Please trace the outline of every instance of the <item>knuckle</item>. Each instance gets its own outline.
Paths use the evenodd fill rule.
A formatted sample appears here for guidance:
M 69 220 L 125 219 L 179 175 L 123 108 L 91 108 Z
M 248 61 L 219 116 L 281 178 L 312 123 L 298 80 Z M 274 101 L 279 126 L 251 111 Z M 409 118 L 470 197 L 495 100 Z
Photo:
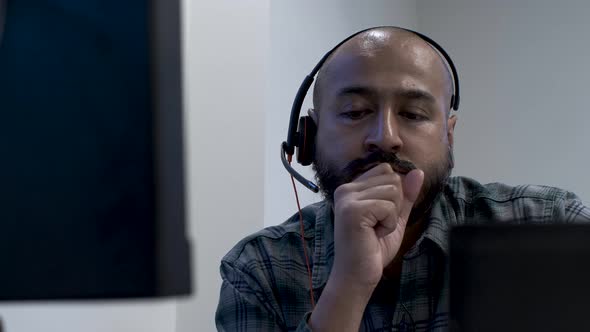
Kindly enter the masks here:
M 388 184 L 401 185 L 401 178 L 398 173 L 394 172 L 392 173 L 388 173 L 383 175 L 383 177 L 387 180 L 385 180 Z
M 402 191 L 399 185 L 393 185 L 392 192 L 392 196 L 394 199 L 395 200 L 400 200 L 402 197 Z
M 386 219 L 392 215 L 396 215 L 397 207 L 396 203 L 395 203 L 391 201 L 384 200 L 382 201 L 377 201 L 373 203 L 371 207 L 373 211 L 379 212 L 378 214 L 383 217 L 380 219 Z
M 398 191 L 398 186 L 394 184 L 390 183 L 385 185 L 385 189 L 393 195 L 395 195 L 399 190 Z
M 389 209 L 390 215 L 397 215 L 397 204 L 395 202 L 391 201 L 388 201 L 386 202 L 387 206 L 388 211 Z
M 383 185 L 383 189 L 387 194 L 390 199 L 396 201 L 394 200 L 398 200 L 400 197 L 401 191 L 398 185 L 392 183 L 388 183 L 388 184 Z
M 392 218 L 388 218 L 388 219 L 381 223 L 382 227 L 383 227 L 391 231 L 394 231 L 397 226 L 397 222 Z
M 336 189 L 334 192 L 334 198 L 337 202 L 339 200 L 347 194 L 350 190 L 350 185 L 348 184 L 343 184 L 336 188 Z
M 395 172 L 392 167 L 389 163 L 382 163 L 377 166 L 378 167 L 380 167 L 380 171 L 381 170 L 385 173 L 390 173 L 388 174 L 395 173 Z
M 336 211 L 337 214 L 345 216 L 349 215 L 355 211 L 359 209 L 359 204 L 357 201 L 349 199 L 343 199 L 339 201 L 338 202 L 335 207 Z

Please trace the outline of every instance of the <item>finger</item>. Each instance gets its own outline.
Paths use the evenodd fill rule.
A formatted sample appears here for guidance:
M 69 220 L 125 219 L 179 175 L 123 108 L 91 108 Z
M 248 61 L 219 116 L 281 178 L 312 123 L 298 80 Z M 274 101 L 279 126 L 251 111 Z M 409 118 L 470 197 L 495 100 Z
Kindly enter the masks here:
M 355 196 L 356 199 L 361 200 L 369 200 L 373 199 L 386 200 L 394 202 L 401 203 L 403 195 L 401 185 L 390 183 L 386 183 L 370 187 L 357 193 Z
M 402 184 L 401 177 L 394 173 L 390 174 L 385 174 L 376 176 L 365 180 L 360 182 L 352 182 L 344 184 L 340 186 L 336 189 L 334 193 L 334 197 L 336 201 L 342 197 L 347 196 L 352 194 L 355 197 L 359 197 L 358 195 L 362 192 L 373 187 L 384 185 L 393 185 L 402 188 Z
M 393 201 L 374 199 L 369 200 L 355 201 L 350 203 L 346 208 L 357 211 L 362 210 L 363 214 L 359 216 L 361 221 L 359 225 L 362 228 L 368 229 L 368 228 L 372 229 L 378 237 L 383 237 L 395 231 L 398 226 L 399 219 L 397 206 Z
M 424 171 L 417 169 L 413 170 L 406 175 L 403 180 L 403 195 L 404 199 L 401 205 L 400 217 L 404 219 L 405 222 L 407 222 L 412 209 L 417 198 L 420 192 L 424 179 Z
M 395 203 L 389 200 L 371 199 L 372 200 L 355 201 L 357 211 L 359 210 L 364 212 L 361 216 L 361 227 L 368 227 L 373 228 L 377 226 L 377 224 L 381 223 L 390 218 L 397 216 L 397 207 Z M 395 224 L 397 220 L 387 221 L 386 227 L 391 227 L 395 228 Z
M 395 174 L 395 173 L 391 165 L 387 163 L 381 163 L 366 171 L 356 178 L 354 181 L 363 181 L 369 178 L 380 175 L 387 174 Z
M 382 174 L 367 178 L 363 180 L 356 180 L 350 183 L 351 188 L 355 191 L 360 191 L 365 190 L 369 188 L 381 185 L 392 184 L 397 186 L 401 188 L 402 184 L 401 176 L 396 173 L 385 173 L 387 174 Z
M 398 226 L 398 210 L 397 206 L 394 202 L 381 200 L 374 200 L 374 209 L 372 210 L 374 218 L 376 219 L 376 223 L 374 224 L 373 228 L 377 237 L 384 237 L 391 233 L 395 231 Z
M 375 234 L 378 238 L 382 238 L 396 231 L 397 228 L 402 226 L 398 223 L 398 219 L 392 216 L 386 220 L 392 222 L 384 223 L 378 223 L 374 228 Z
M 377 237 L 381 238 L 386 236 L 396 231 L 401 226 L 399 220 L 400 222 L 397 212 L 397 207 L 392 210 L 392 211 L 387 218 L 380 221 L 374 228 L 375 233 Z

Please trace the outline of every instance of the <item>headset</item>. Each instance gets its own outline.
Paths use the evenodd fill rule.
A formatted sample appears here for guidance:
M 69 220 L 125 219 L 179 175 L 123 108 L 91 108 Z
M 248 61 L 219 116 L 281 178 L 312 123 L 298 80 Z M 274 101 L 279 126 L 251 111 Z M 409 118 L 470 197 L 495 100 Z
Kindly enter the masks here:
M 304 177 L 294 169 L 290 165 L 295 149 L 297 153 L 296 158 L 298 163 L 304 166 L 310 165 L 313 161 L 315 149 L 316 124 L 310 116 L 304 116 L 300 118 L 301 107 L 309 89 L 316 75 L 331 54 L 332 54 L 343 44 L 354 37 L 368 31 L 381 28 L 394 28 L 413 33 L 429 44 L 439 52 L 446 61 L 451 71 L 454 89 L 450 104 L 450 108 L 457 111 L 459 107 L 460 98 L 459 93 L 459 77 L 455 66 L 449 55 L 440 45 L 430 38 L 422 34 L 412 30 L 394 26 L 378 26 L 359 31 L 351 35 L 339 43 L 323 56 L 310 73 L 305 77 L 298 90 L 292 105 L 290 119 L 286 141 L 282 142 L 281 147 L 281 159 L 284 166 L 291 175 L 307 188 L 316 193 L 319 191 L 319 187 L 314 183 Z

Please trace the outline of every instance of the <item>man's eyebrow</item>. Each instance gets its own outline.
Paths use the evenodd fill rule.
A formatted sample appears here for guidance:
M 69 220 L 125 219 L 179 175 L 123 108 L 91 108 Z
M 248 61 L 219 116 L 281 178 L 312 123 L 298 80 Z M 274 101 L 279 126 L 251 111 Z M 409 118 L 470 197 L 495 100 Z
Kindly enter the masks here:
M 338 90 L 336 95 L 340 97 L 341 96 L 352 95 L 371 96 L 375 96 L 377 95 L 377 91 L 371 88 L 364 86 L 348 86 L 342 88 Z
M 420 100 L 431 103 L 436 103 L 436 99 L 433 95 L 426 91 L 419 89 L 412 88 L 406 89 L 405 88 L 394 91 L 395 96 L 407 99 Z M 366 96 L 371 97 L 378 95 L 379 93 L 377 90 L 370 87 L 364 86 L 348 86 L 344 87 L 337 91 L 337 96 L 356 95 Z
M 418 89 L 399 89 L 401 90 L 395 92 L 395 95 L 408 99 L 421 100 L 430 103 L 436 103 L 436 98 L 431 94 L 426 91 Z

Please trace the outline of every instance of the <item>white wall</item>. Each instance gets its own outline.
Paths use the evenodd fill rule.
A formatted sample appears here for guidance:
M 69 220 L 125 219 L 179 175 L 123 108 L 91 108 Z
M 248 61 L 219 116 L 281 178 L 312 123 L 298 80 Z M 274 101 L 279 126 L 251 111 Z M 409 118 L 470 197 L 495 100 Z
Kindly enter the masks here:
M 590 203 L 590 155 L 588 145 L 590 141 L 588 98 L 590 94 L 590 45 L 587 41 L 590 28 L 590 4 L 586 1 L 566 0 L 562 1 L 542 0 L 418 0 L 419 28 L 430 35 L 448 50 L 458 67 L 461 83 L 461 104 L 456 132 L 456 174 L 467 175 L 484 182 L 499 181 L 513 184 L 522 183 L 548 184 L 572 190 Z
M 315 1 L 311 0 L 272 1 L 270 7 L 270 51 L 267 93 L 265 168 L 265 202 L 264 221 L 266 226 L 280 224 L 297 211 L 291 181 L 280 160 L 280 143 L 286 139 L 291 104 L 301 82 L 325 53 L 345 37 L 359 30 L 378 25 L 397 25 L 413 29 L 417 28 L 416 5 L 413 0 L 380 0 L 376 1 L 338 0 Z M 316 195 L 299 184 L 298 189 L 302 206 L 321 199 L 320 194 Z M 311 89 L 303 106 L 304 113 L 312 106 L 311 99 L 313 89 Z M 310 167 L 295 167 L 312 180 L 313 172 Z
M 0 306 L 0 312 L 4 325 L 4 332 L 174 332 L 176 319 L 176 305 L 173 300 L 143 301 L 110 301 L 66 302 L 60 303 L 50 302 L 11 304 L 4 304 Z
M 196 279 L 196 296 L 189 300 L 178 300 L 177 332 L 214 331 L 214 314 L 218 302 L 220 286 L 219 265 L 224 254 L 243 237 L 263 227 L 265 81 L 268 53 L 268 25 L 269 17 L 268 0 L 229 0 L 199 1 L 185 0 L 185 92 L 187 99 L 187 116 L 186 121 L 188 166 L 189 212 L 191 223 L 191 233 L 196 242 L 193 265 Z

